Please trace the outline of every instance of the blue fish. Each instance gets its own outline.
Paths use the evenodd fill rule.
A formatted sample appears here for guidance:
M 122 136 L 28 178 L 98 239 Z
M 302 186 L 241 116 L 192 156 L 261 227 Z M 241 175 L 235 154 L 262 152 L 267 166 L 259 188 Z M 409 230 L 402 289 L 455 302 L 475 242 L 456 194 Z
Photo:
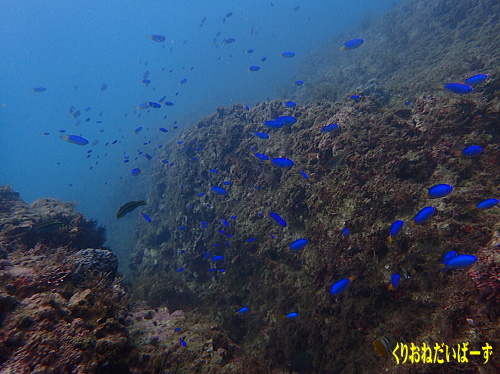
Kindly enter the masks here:
M 253 153 L 253 157 L 254 156 L 260 160 L 263 161 L 268 161 L 269 159 L 269 157 L 263 154 L 259 153 Z
M 161 108 L 161 104 L 153 102 L 148 102 L 148 106 L 152 108 Z
M 286 58 L 291 58 L 295 56 L 295 53 L 290 51 L 285 52 L 281 53 L 281 57 Z
M 400 278 L 401 278 L 399 274 L 393 274 L 391 277 L 391 282 L 389 286 L 389 290 L 394 291 L 398 289 L 400 282 Z
M 275 120 L 269 120 L 264 122 L 264 125 L 273 128 L 281 128 L 284 124 L 283 122 Z
M 304 179 L 308 179 L 309 178 L 307 174 L 302 170 L 300 170 L 300 172 Z
M 457 252 L 455 251 L 450 251 L 446 253 L 443 259 L 443 263 L 447 262 L 449 260 L 457 256 Z
M 274 158 L 267 162 L 269 163 L 276 166 L 283 168 L 291 168 L 293 165 L 294 167 L 294 162 L 291 160 L 287 158 Z
M 169 131 L 165 128 L 162 127 L 158 129 L 159 131 L 163 132 L 167 132 Z
M 152 221 L 150 217 L 149 217 L 144 213 L 142 212 L 140 213 L 143 218 L 148 222 L 151 222 Z
M 219 195 L 226 195 L 227 193 L 228 192 L 224 189 L 220 187 L 214 186 L 212 186 L 211 189 L 213 192 Z
M 351 99 L 357 101 L 355 100 L 359 100 L 361 96 L 359 95 L 354 95 L 350 96 Z
M 264 133 L 258 132 L 254 132 L 253 134 L 257 137 L 261 139 L 269 139 L 269 135 Z
M 41 92 L 45 92 L 46 90 L 46 88 L 44 87 L 36 87 L 34 88 L 30 91 L 39 93 Z
M 108 86 L 106 85 L 108 84 L 102 83 L 100 90 L 102 92 L 106 90 Z
M 339 127 L 338 124 L 331 124 L 324 126 L 320 131 L 320 132 L 325 133 L 331 132 L 335 130 Z
M 483 152 L 483 148 L 477 145 L 472 145 L 467 147 L 462 150 L 461 155 L 466 156 L 464 157 L 469 157 L 471 158 L 476 157 L 482 153 Z
M 292 108 L 296 107 L 297 104 L 296 103 L 292 101 L 289 101 L 285 103 L 285 107 Z
M 166 101 L 163 103 L 167 106 L 173 106 L 174 104 L 174 103 L 170 101 Z
M 131 175 L 133 176 L 137 176 L 141 174 L 142 172 L 143 171 L 139 168 L 135 168 L 131 170 Z
M 181 85 L 186 83 L 187 82 L 187 78 L 184 78 L 180 80 L 179 83 Z
M 224 45 L 231 44 L 235 42 L 236 40 L 233 38 L 226 38 L 228 39 L 224 39 L 222 43 Z
M 297 120 L 295 117 L 291 116 L 281 116 L 275 118 L 275 121 L 279 121 L 280 122 L 284 124 L 282 125 L 291 125 L 297 122 Z
M 465 80 L 465 84 L 473 87 L 482 83 L 488 79 L 488 75 L 484 74 L 478 74 L 473 76 L 472 76 Z
M 413 220 L 414 224 L 422 224 L 424 223 L 434 215 L 436 210 L 434 207 L 429 206 L 420 210 L 415 216 Z
M 301 80 L 297 80 L 296 82 L 295 80 L 295 85 L 300 86 L 302 86 L 304 83 L 305 82 Z
M 141 83 L 147 86 L 152 82 L 148 79 L 144 79 L 140 81 L 142 82 Z
M 352 276 L 348 278 L 344 278 L 334 283 L 331 288 L 330 292 L 333 296 L 334 295 L 338 294 L 344 291 L 351 282 L 353 280 L 357 277 L 354 276 Z
M 394 236 L 398 234 L 401 230 L 404 224 L 404 221 L 400 220 L 397 220 L 391 225 L 390 230 L 390 234 L 388 238 L 389 242 L 391 243 L 393 239 Z
M 473 264 L 478 261 L 477 257 L 476 257 L 472 255 L 463 254 L 461 255 L 449 256 L 449 258 L 443 260 L 444 270 L 464 268 L 469 266 Z
M 152 40 L 156 42 L 164 42 L 165 40 L 165 36 L 161 35 L 148 35 L 147 37 Z
M 268 212 L 268 216 L 272 218 L 275 222 L 284 227 L 288 226 L 287 225 L 286 221 L 276 213 L 274 212 Z
M 308 240 L 306 239 L 297 239 L 297 240 L 290 244 L 289 249 L 292 251 L 300 250 L 304 248 L 308 243 Z
M 262 57 L 261 60 L 263 62 L 267 60 L 267 57 Z
M 465 84 L 459 83 L 443 83 L 442 88 L 457 94 L 465 94 L 469 93 L 473 91 L 473 87 L 470 86 Z
M 480 209 L 489 209 L 495 206 L 499 203 L 499 200 L 494 198 L 490 198 L 479 203 L 475 206 L 475 208 Z
M 220 255 L 216 256 L 213 256 L 210 260 L 214 262 L 222 261 L 224 258 L 224 256 Z
M 246 53 L 248 54 L 252 54 L 254 51 L 254 49 L 248 49 Z
M 428 197 L 432 199 L 435 198 L 439 198 L 444 197 L 451 193 L 453 191 L 453 187 L 451 185 L 443 184 L 438 184 L 428 189 Z
M 221 219 L 221 223 L 226 227 L 230 226 L 229 225 L 229 223 L 226 219 L 222 218 Z
M 344 227 L 342 231 L 342 235 L 345 239 L 346 238 L 349 236 L 349 229 L 345 227 L 345 229 Z
M 182 346 L 186 347 L 187 343 L 181 338 L 179 338 L 180 342 Z
M 61 138 L 62 139 L 74 144 L 83 146 L 89 144 L 89 141 L 86 139 L 80 136 L 74 135 L 62 135 Z
M 135 134 L 138 134 L 142 129 L 142 127 L 137 127 L 134 131 Z
M 251 65 L 248 69 L 249 71 L 254 72 L 260 70 L 260 66 L 254 65 L 252 67 Z
M 244 307 L 242 308 L 235 313 L 239 314 L 243 314 L 247 312 L 248 312 L 249 308 L 248 307 Z
M 294 312 L 290 313 L 289 313 L 283 316 L 283 318 L 292 319 L 294 319 L 298 317 L 298 313 Z
M 344 44 L 341 48 L 340 46 L 340 50 L 350 50 L 358 48 L 364 43 L 364 40 L 359 38 L 358 38 L 345 42 Z

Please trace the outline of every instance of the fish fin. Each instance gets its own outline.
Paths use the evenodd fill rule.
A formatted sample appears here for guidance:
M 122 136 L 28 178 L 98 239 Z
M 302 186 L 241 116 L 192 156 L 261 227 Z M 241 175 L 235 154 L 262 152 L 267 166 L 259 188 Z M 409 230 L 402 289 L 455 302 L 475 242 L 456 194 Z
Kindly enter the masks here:
M 352 275 L 354 276 L 350 276 L 348 279 L 351 281 L 355 280 L 357 277 L 356 275 Z

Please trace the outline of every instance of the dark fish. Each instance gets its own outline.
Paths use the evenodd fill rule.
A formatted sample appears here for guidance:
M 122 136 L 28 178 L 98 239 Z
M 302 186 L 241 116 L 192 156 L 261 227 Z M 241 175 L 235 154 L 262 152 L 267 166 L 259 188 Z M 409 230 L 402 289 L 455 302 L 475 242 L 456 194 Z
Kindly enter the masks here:
M 46 90 L 46 88 L 44 87 L 36 87 L 31 90 L 33 92 L 45 92 Z
M 156 42 L 164 42 L 165 40 L 165 36 L 161 35 L 148 35 L 150 36 L 146 36 L 150 39 Z
M 252 67 L 251 65 L 248 69 L 249 71 L 254 72 L 260 70 L 260 66 L 254 65 Z
M 38 233 L 43 233 L 52 231 L 64 226 L 65 225 L 63 222 L 59 221 L 51 221 L 42 224 L 35 227 L 35 229 L 37 232 Z
M 147 204 L 148 203 L 144 200 L 141 200 L 137 201 L 132 201 L 128 202 L 120 207 L 116 215 L 116 218 L 121 218 L 134 210 L 139 207 Z
M 106 90 L 108 86 L 106 85 L 108 84 L 103 83 L 101 86 L 100 91 L 102 92 Z
M 290 51 L 286 51 L 288 52 L 283 52 L 281 53 L 281 57 L 286 58 L 291 58 L 295 56 L 295 53 Z

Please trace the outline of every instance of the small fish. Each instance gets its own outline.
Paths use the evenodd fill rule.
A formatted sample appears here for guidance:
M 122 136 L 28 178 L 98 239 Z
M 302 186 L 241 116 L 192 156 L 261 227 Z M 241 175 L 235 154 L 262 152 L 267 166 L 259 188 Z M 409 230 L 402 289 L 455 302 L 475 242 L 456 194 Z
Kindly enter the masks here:
M 473 158 L 478 156 L 479 155 L 483 152 L 483 148 L 477 145 L 472 145 L 465 148 L 460 152 L 458 152 L 457 156 L 461 155 L 465 157 Z
M 297 240 L 290 244 L 289 248 L 291 251 L 295 251 L 303 249 L 308 243 L 308 240 L 306 239 L 297 239 Z
M 281 317 L 284 319 L 285 318 L 290 319 L 294 319 L 298 317 L 298 313 L 294 312 L 292 312 L 287 314 Z
M 174 103 L 170 101 L 166 101 L 163 103 L 167 106 L 173 106 L 174 104 Z
M 380 357 L 387 356 L 389 353 L 393 351 L 393 346 L 390 342 L 386 337 L 381 337 L 372 342 L 374 346 L 375 351 L 377 352 Z
M 335 130 L 339 127 L 338 124 L 331 124 L 324 126 L 320 131 L 320 132 L 325 133 L 333 132 Z
M 447 259 L 443 260 L 444 270 L 464 268 L 469 266 L 473 264 L 478 261 L 477 257 L 476 257 L 472 255 L 462 254 L 460 255 L 450 256 Z
M 303 80 L 297 80 L 296 82 L 295 80 L 295 85 L 300 86 L 301 86 L 305 83 L 304 82 Z
M 106 85 L 108 84 L 102 83 L 100 88 L 100 92 L 102 92 L 106 90 L 108 86 Z
M 434 207 L 429 206 L 422 209 L 416 214 L 413 220 L 414 224 L 422 224 L 424 223 L 434 215 L 436 210 Z
M 226 195 L 227 193 L 228 192 L 224 189 L 220 187 L 214 186 L 212 186 L 211 189 L 213 192 L 219 195 Z
M 267 60 L 267 57 L 262 57 L 261 60 L 263 62 Z
M 499 203 L 499 200 L 494 198 L 490 198 L 481 202 L 476 205 L 475 204 L 475 208 L 480 209 L 489 209 L 495 206 Z
M 156 42 L 164 42 L 165 40 L 165 36 L 161 35 L 148 35 L 147 37 L 152 40 Z
M 230 226 L 229 225 L 229 223 L 226 219 L 222 218 L 221 219 L 221 223 L 226 227 Z
M 338 294 L 344 291 L 351 282 L 353 280 L 357 278 L 354 276 L 352 276 L 348 278 L 344 278 L 334 283 L 331 288 L 330 292 L 333 296 L 334 295 Z
M 89 144 L 89 141 L 86 139 L 82 137 L 75 135 L 62 135 L 61 138 L 62 139 L 74 144 L 83 146 Z
M 307 174 L 302 170 L 300 170 L 300 172 L 304 179 L 308 179 L 309 178 Z
M 249 49 L 245 52 L 248 54 L 252 54 L 254 51 L 254 49 Z
M 254 156 L 260 160 L 263 161 L 268 161 L 269 159 L 269 157 L 263 154 L 259 153 L 253 153 L 253 157 Z
M 397 220 L 391 225 L 390 230 L 390 234 L 388 238 L 390 244 L 391 243 L 392 243 L 393 238 L 400 232 L 404 224 L 404 221 L 401 220 Z
M 465 84 L 459 83 L 445 83 L 440 86 L 444 89 L 457 94 L 465 94 L 469 93 L 473 91 L 473 87 L 470 86 Z
M 162 127 L 158 129 L 159 131 L 163 132 L 167 132 L 169 131 L 165 128 Z
M 179 81 L 179 85 L 185 84 L 187 82 L 187 78 L 184 78 Z
M 345 227 L 345 229 L 344 227 L 342 231 L 342 235 L 345 239 L 346 238 L 349 236 L 349 229 Z
M 345 42 L 344 44 L 341 48 L 340 46 L 340 50 L 350 50 L 358 48 L 364 43 L 364 40 L 359 38 L 358 38 Z
M 453 191 L 453 187 L 450 185 L 444 184 L 440 184 L 434 186 L 430 188 L 428 188 L 428 197 L 432 199 L 437 198 L 445 197 Z
M 179 338 L 179 340 L 182 346 L 186 347 L 187 343 L 181 338 Z
M 147 204 L 145 200 L 140 200 L 138 201 L 131 201 L 126 203 L 120 207 L 116 215 L 116 218 L 121 218 L 127 214 L 131 212 L 140 206 L 146 205 Z
M 260 66 L 254 65 L 252 67 L 251 65 L 248 69 L 249 71 L 254 72 L 260 70 Z
M 268 212 L 268 216 L 272 218 L 275 222 L 284 227 L 288 226 L 287 225 L 286 221 L 276 213 L 274 212 Z
M 361 96 L 359 95 L 354 95 L 350 96 L 350 99 L 355 100 L 355 101 L 359 100 Z
M 154 102 L 149 102 L 147 103 L 149 107 L 154 108 L 161 108 L 161 104 Z
M 465 80 L 465 84 L 473 87 L 482 83 L 488 79 L 488 75 L 484 74 L 478 74 L 473 76 L 472 76 Z
M 392 291 L 394 291 L 398 289 L 400 282 L 401 277 L 400 276 L 399 274 L 393 274 L 391 277 L 391 281 L 389 286 L 388 289 Z
M 146 109 L 149 108 L 149 104 L 147 102 L 143 102 L 141 103 L 136 106 L 136 110 Z
M 291 116 L 280 116 L 275 118 L 275 121 L 279 121 L 280 122 L 284 124 L 282 125 L 292 125 L 296 123 L 297 121 L 297 119 L 295 117 Z
M 243 314 L 247 312 L 248 312 L 249 308 L 248 307 L 244 307 L 242 308 L 235 313 L 238 314 Z
M 133 176 L 137 176 L 141 174 L 142 172 L 143 171 L 139 168 L 135 168 L 131 170 L 131 175 Z
M 142 129 L 142 127 L 137 127 L 134 131 L 135 134 L 139 134 L 139 133 Z
M 177 268 L 176 272 L 181 272 L 185 270 L 186 269 L 182 267 L 178 269 Z
M 142 212 L 140 213 L 143 218 L 148 222 L 152 222 L 151 218 L 146 215 L 146 214 Z
M 287 158 L 274 158 L 265 162 L 282 168 L 291 168 L 293 165 L 294 167 L 294 162 L 291 160 Z
M 224 45 L 231 44 L 235 42 L 236 40 L 233 38 L 227 38 L 226 40 L 225 38 L 221 44 Z
M 35 227 L 36 232 L 39 233 L 43 233 L 53 231 L 62 227 L 66 225 L 63 222 L 59 221 L 51 221 L 39 225 Z
M 290 51 L 286 51 L 288 52 L 283 52 L 281 53 L 281 57 L 286 58 L 291 58 L 295 56 L 295 53 Z
M 258 132 L 254 132 L 253 134 L 257 137 L 261 139 L 269 139 L 269 135 L 264 133 Z
M 222 261 L 224 258 L 224 256 L 220 255 L 216 256 L 213 256 L 210 260 L 214 262 Z
M 297 104 L 295 102 L 291 101 L 287 101 L 285 104 L 285 107 L 292 108 L 296 107 Z
M 73 118 L 75 119 L 80 116 L 81 112 L 78 110 L 74 112 L 73 113 Z
M 44 87 L 36 87 L 34 88 L 30 91 L 39 93 L 41 92 L 45 92 L 46 90 L 46 88 Z
M 152 82 L 148 79 L 143 79 L 142 81 L 141 79 L 141 84 L 145 84 L 143 85 L 147 86 Z
M 230 12 L 226 14 L 226 18 L 228 18 L 232 16 L 233 14 L 233 12 Z

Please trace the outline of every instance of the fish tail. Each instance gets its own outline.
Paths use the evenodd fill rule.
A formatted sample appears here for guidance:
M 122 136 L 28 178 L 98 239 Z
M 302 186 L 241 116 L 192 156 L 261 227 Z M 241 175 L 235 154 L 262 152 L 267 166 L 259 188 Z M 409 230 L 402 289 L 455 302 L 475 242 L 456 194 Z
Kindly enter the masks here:
M 356 275 L 352 275 L 354 276 L 350 276 L 348 279 L 351 281 L 355 280 L 357 277 Z
M 270 165 L 271 163 L 271 161 L 270 160 L 266 160 L 265 162 L 264 160 L 264 163 Z
M 389 244 L 392 244 L 393 240 L 392 234 L 391 236 L 390 234 L 387 238 Z
M 338 49 L 340 50 L 345 50 L 346 49 L 345 46 L 343 46 Z
M 458 151 L 454 151 L 454 156 L 458 157 L 461 156 L 461 151 L 457 150 Z
M 395 291 L 395 289 L 393 285 L 394 284 L 390 284 L 388 287 L 388 290 L 393 291 Z

